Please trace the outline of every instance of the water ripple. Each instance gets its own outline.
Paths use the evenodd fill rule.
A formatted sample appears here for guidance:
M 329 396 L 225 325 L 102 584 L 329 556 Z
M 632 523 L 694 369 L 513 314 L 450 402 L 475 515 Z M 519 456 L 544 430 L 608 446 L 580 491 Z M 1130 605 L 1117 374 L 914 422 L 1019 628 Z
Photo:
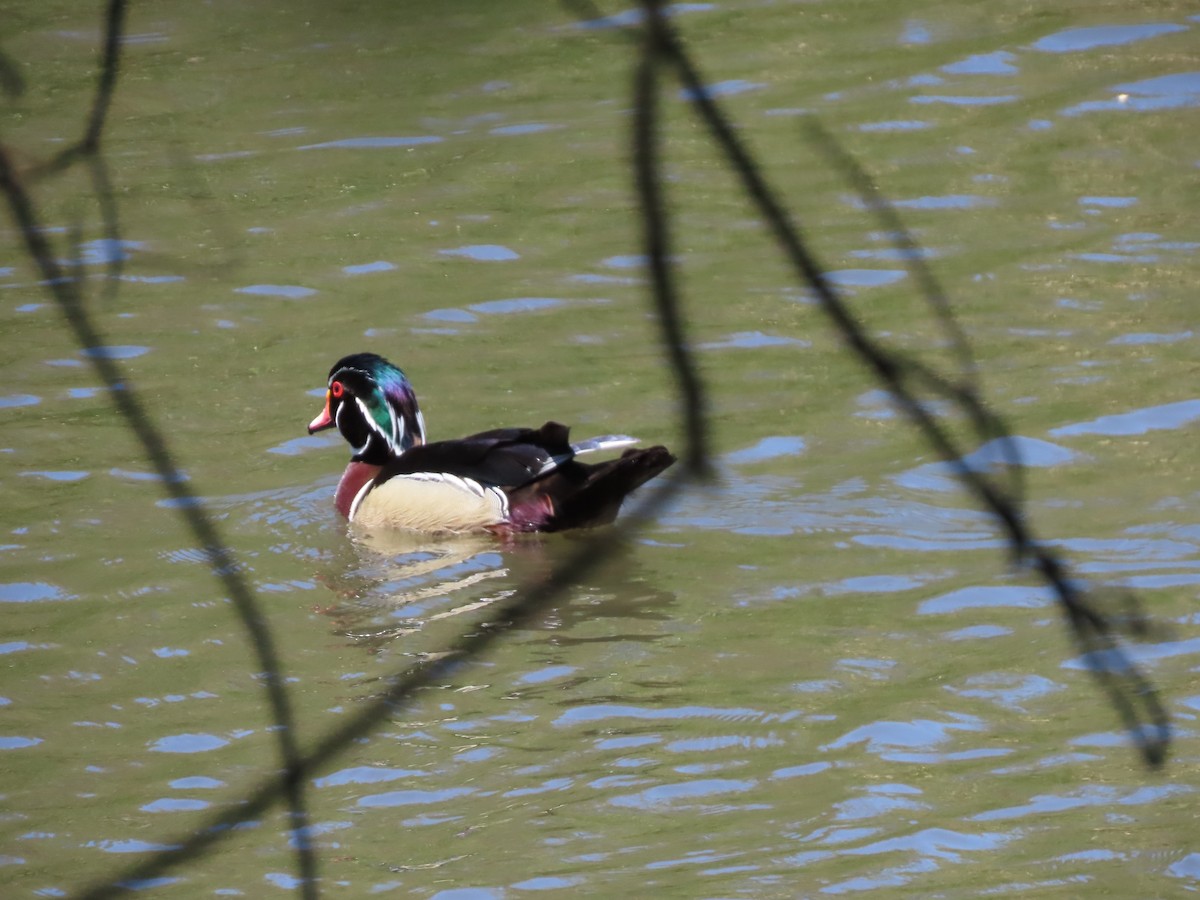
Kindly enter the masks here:
M 1026 711 L 1025 703 L 1065 689 L 1065 686 L 1038 675 L 1021 675 L 1003 672 L 993 672 L 968 678 L 963 687 L 947 685 L 945 689 L 959 696 L 981 698 L 993 701 L 1000 706 L 1022 713 Z
M 961 612 L 970 609 L 1006 608 L 1041 608 L 1054 603 L 1055 595 L 1051 589 L 1043 586 L 1013 585 L 996 586 L 972 585 L 923 601 L 918 608 L 918 615 L 937 615 Z
M 899 132 L 923 130 L 932 127 L 932 123 L 922 120 L 886 120 L 875 122 L 859 124 L 858 130 L 864 132 Z
M 145 812 L 155 813 L 168 812 L 185 812 L 202 810 L 210 807 L 210 803 L 200 800 L 184 798 L 160 798 L 141 806 L 140 809 Z
M 525 123 L 495 127 L 489 130 L 489 134 L 500 136 L 510 136 L 541 133 L 560 129 L 565 126 L 547 123 Z
M 731 465 L 758 464 L 783 457 L 800 455 L 805 450 L 805 440 L 798 436 L 770 436 L 759 440 L 755 445 L 725 454 L 724 461 Z
M 760 331 L 734 333 L 724 340 L 704 343 L 698 345 L 698 349 L 754 349 L 773 346 L 787 346 L 807 348 L 812 346 L 810 341 L 786 336 L 768 335 Z
M 199 789 L 203 790 L 220 788 L 225 786 L 225 782 L 206 776 L 188 776 L 179 778 L 173 780 L 169 783 L 170 787 L 181 790 L 192 790 Z
M 425 777 L 429 773 L 417 770 L 372 766 L 357 766 L 340 770 L 329 775 L 315 779 L 313 783 L 316 787 L 320 788 L 353 784 L 369 784 L 392 781 L 412 777 Z
M 452 787 L 436 790 L 404 790 L 364 796 L 357 800 L 357 806 L 367 808 L 388 808 L 400 806 L 436 804 L 458 797 L 475 793 L 475 789 L 466 787 Z
M 987 472 L 1005 464 L 1011 451 L 1022 466 L 1045 468 L 1067 464 L 1082 458 L 1080 453 L 1050 442 L 1014 434 L 1010 439 L 995 439 L 984 444 L 971 453 L 961 458 L 960 462 L 972 471 Z M 954 465 L 943 461 L 923 465 L 891 477 L 895 483 L 910 490 L 925 491 L 954 491 L 961 487 Z
M 486 244 L 470 245 L 457 248 L 439 250 L 440 255 L 465 258 L 478 261 L 508 261 L 520 258 L 519 254 L 509 248 L 500 245 Z
M 0 583 L 0 603 L 33 603 L 74 599 L 73 595 L 68 594 L 60 587 L 44 582 L 12 582 L 10 583 Z
M 936 827 L 921 830 L 911 835 L 883 840 L 863 847 L 850 849 L 844 852 L 856 855 L 868 855 L 906 850 L 955 862 L 960 861 L 960 851 L 996 850 L 1017 836 L 1012 834 L 986 832 L 979 834 L 969 834 Z
M 1035 795 L 1027 804 L 986 811 L 969 817 L 970 821 L 998 821 L 1064 811 L 1084 806 L 1112 806 L 1116 805 L 1133 806 L 1156 802 L 1171 797 L 1187 796 L 1195 792 L 1195 788 L 1184 785 L 1164 785 L 1143 787 L 1126 792 L 1114 787 L 1093 785 L 1068 793 Z
M 1073 116 L 1088 112 L 1125 110 L 1136 111 L 1153 111 L 1200 106 L 1200 71 L 1173 74 L 1117 85 L 1110 89 L 1115 96 L 1109 100 L 1083 102 L 1062 110 L 1064 115 Z
M 150 744 L 149 749 L 155 752 L 191 754 L 210 751 L 228 745 L 229 741 L 211 734 L 180 734 L 161 738 Z
M 907 277 L 907 271 L 900 270 L 849 269 L 829 271 L 825 276 L 833 284 L 846 287 L 875 287 L 893 284 Z
M 1045 36 L 1034 43 L 1033 48 L 1043 52 L 1058 53 L 1079 52 L 1101 47 L 1122 45 L 1166 34 L 1187 30 L 1186 26 L 1169 23 L 1144 23 L 1133 24 L 1071 28 Z
M 328 149 L 334 148 L 347 149 L 367 149 L 408 147 L 443 142 L 442 136 L 420 136 L 363 137 L 343 139 L 301 146 L 296 149 L 301 150 Z
M 1145 434 L 1151 431 L 1176 429 L 1200 419 L 1200 399 L 1193 399 L 1104 416 L 1085 422 L 1062 426 L 1051 430 L 1050 434 L 1057 436 L 1069 436 L 1083 434 L 1096 434 L 1110 436 L 1128 436 Z
M 0 408 L 12 408 L 36 405 L 42 402 L 39 396 L 28 394 L 13 394 L 5 396 L 0 396 Z
M 109 840 L 89 841 L 82 845 L 88 848 L 96 848 L 108 853 L 124 854 L 129 853 L 148 853 L 174 850 L 178 849 L 179 845 L 163 844 L 135 839 L 117 840 Z
M 554 298 L 529 297 L 490 301 L 469 305 L 469 309 L 482 314 L 502 314 L 519 313 L 543 310 L 567 304 L 565 300 Z
M 633 8 L 624 11 L 594 19 L 577 22 L 574 27 L 585 30 L 602 30 L 623 28 L 640 24 L 645 12 L 640 8 Z M 691 12 L 708 11 L 716 8 L 716 4 L 705 2 L 680 2 L 662 6 L 662 12 L 668 16 Z
M 752 779 L 703 779 L 694 781 L 654 786 L 634 794 L 620 795 L 609 798 L 608 803 L 614 806 L 627 807 L 648 811 L 660 811 L 696 808 L 697 804 L 690 802 L 700 798 L 705 798 L 732 793 L 744 793 L 756 787 L 758 782 Z
M 764 88 L 766 84 L 740 79 L 730 79 L 701 86 L 698 93 L 704 97 L 710 99 L 735 95 Z M 679 98 L 685 100 L 697 100 L 697 92 L 689 88 L 682 88 L 678 93 Z
M 951 733 L 955 731 L 983 731 L 983 722 L 976 717 L 956 714 L 953 721 L 944 722 L 927 719 L 919 719 L 908 722 L 883 720 L 855 728 L 836 740 L 821 747 L 823 751 L 842 749 L 855 744 L 864 744 L 867 752 L 895 760 L 894 752 L 898 750 L 931 749 L 951 739 Z
M 1007 95 L 976 96 L 962 95 L 922 95 L 911 97 L 908 101 L 915 104 L 942 104 L 967 107 L 1001 105 L 1016 102 L 1023 99 L 1020 95 Z
M 1019 69 L 1011 63 L 1017 58 L 1015 54 L 1007 51 L 995 51 L 989 53 L 973 55 L 961 61 L 942 66 L 941 71 L 951 74 L 1008 75 L 1018 74 Z
M 106 345 L 95 347 L 86 348 L 78 352 L 85 357 L 95 359 L 125 360 L 142 356 L 150 351 L 150 347 L 133 345 Z
M 381 260 L 368 263 L 344 266 L 342 271 L 349 275 L 356 275 L 393 270 L 397 268 L 396 264 Z
M 672 720 L 694 718 L 702 718 L 727 721 L 761 720 L 767 715 L 763 711 L 746 708 L 731 708 L 692 706 L 661 708 L 649 708 L 616 704 L 592 704 L 578 706 L 560 715 L 553 724 L 560 726 L 589 723 L 611 719 Z
M 315 289 L 294 285 L 256 284 L 239 288 L 235 288 L 234 292 L 238 293 L 261 296 L 280 297 L 286 299 L 302 299 L 313 295 L 317 293 Z

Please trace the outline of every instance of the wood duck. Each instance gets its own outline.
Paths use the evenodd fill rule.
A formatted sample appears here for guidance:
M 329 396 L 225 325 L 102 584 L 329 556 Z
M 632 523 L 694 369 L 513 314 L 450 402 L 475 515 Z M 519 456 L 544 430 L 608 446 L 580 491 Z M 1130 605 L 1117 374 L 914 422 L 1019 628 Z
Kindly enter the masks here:
M 368 529 L 394 528 L 430 532 L 546 532 L 613 522 L 626 495 L 673 464 L 675 458 L 663 445 L 634 450 L 637 439 L 622 435 L 608 435 L 570 444 L 567 427 L 551 421 L 538 428 L 510 428 L 491 430 L 459 439 L 426 443 L 424 421 L 414 392 L 402 370 L 373 352 L 342 357 L 329 371 L 325 407 L 307 427 L 310 434 L 335 426 L 352 447 L 352 457 L 336 489 L 335 506 L 352 524 Z M 576 457 L 590 452 L 624 449 L 620 458 L 594 464 L 579 463 Z

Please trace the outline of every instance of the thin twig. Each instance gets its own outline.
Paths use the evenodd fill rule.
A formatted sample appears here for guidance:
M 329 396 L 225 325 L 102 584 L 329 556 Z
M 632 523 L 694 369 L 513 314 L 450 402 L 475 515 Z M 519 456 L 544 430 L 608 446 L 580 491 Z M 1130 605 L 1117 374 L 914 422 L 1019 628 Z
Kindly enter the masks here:
M 640 201 L 643 242 L 652 285 L 652 296 L 661 328 L 661 337 L 681 392 L 687 439 L 685 458 L 688 469 L 700 475 L 709 475 L 708 442 L 703 384 L 696 370 L 684 338 L 669 242 L 669 214 L 666 207 L 657 148 L 659 131 L 657 119 L 657 73 L 664 47 L 659 30 L 654 26 L 660 18 L 652 15 L 644 32 L 645 37 L 636 69 L 633 94 L 635 106 L 633 152 L 636 188 Z
M 962 461 L 966 451 L 907 387 L 911 376 L 955 401 L 973 423 L 985 423 L 989 430 L 975 436 L 984 440 L 998 426 L 1002 434 L 1009 433 L 972 390 L 964 390 L 915 361 L 890 352 L 869 336 L 808 250 L 799 230 L 730 124 L 707 91 L 698 70 L 657 7 L 651 3 L 646 13 L 659 21 L 664 47 L 699 115 L 746 190 L 767 221 L 788 260 L 817 296 L 821 307 L 851 349 L 888 389 L 925 440 L 954 468 L 967 490 L 998 519 L 1007 535 L 1016 559 L 1030 562 L 1057 595 L 1071 632 L 1091 671 L 1105 691 L 1142 756 L 1151 768 L 1163 765 L 1170 740 L 1169 718 L 1153 685 L 1128 656 L 1115 635 L 1116 622 L 1103 615 L 1069 575 L 1066 565 L 1032 534 L 1021 509 L 989 477 Z
M 532 622 L 568 589 L 604 564 L 623 544 L 691 483 L 686 469 L 680 475 L 667 479 L 624 517 L 619 528 L 602 529 L 587 537 L 571 556 L 540 581 L 520 587 L 509 602 L 490 606 L 491 621 L 459 636 L 443 650 L 418 662 L 400 675 L 389 689 L 364 706 L 343 726 L 322 737 L 310 753 L 297 759 L 290 774 L 301 781 L 312 777 L 356 740 L 369 734 L 382 722 L 410 703 L 420 689 L 444 683 L 467 661 L 480 658 L 502 637 Z M 118 883 L 150 879 L 206 855 L 231 834 L 233 826 L 260 816 L 287 794 L 289 786 L 282 777 L 262 780 L 251 793 L 210 816 L 186 834 L 166 842 L 170 847 L 126 868 L 119 877 L 91 887 L 77 895 L 77 900 L 104 900 L 122 893 Z
M 196 496 L 188 488 L 162 432 L 155 426 L 131 383 L 115 360 L 101 352 L 88 353 L 92 366 L 109 391 L 115 407 L 143 447 L 144 456 L 158 474 L 168 496 L 208 557 L 210 566 L 229 593 L 266 676 L 265 683 L 284 775 L 285 791 L 293 826 L 304 833 L 308 822 L 303 782 L 295 775 L 300 756 L 293 713 L 272 636 L 249 585 L 241 575 L 232 554 Z M 107 8 L 104 50 L 88 126 L 81 140 L 56 158 L 45 171 L 61 171 L 79 158 L 87 162 L 109 240 L 110 280 L 115 287 L 121 256 L 117 210 L 100 143 L 119 74 L 121 41 L 126 9 L 125 0 L 110 0 Z M 80 349 L 101 349 L 107 343 L 87 311 L 80 279 L 65 273 L 42 226 L 33 201 L 4 148 L 0 146 L 0 187 L 30 257 L 34 261 Z M 316 898 L 318 889 L 316 858 L 306 841 L 296 841 L 296 856 L 302 896 Z

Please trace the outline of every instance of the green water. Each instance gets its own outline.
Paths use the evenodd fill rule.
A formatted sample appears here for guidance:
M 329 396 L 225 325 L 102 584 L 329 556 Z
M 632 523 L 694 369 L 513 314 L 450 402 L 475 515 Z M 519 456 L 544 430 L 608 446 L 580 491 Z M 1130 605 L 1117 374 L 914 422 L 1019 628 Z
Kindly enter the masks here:
M 989 397 L 1024 439 L 1031 523 L 1090 580 L 1135 588 L 1161 628 L 1136 653 L 1163 693 L 1177 736 L 1166 771 L 1147 772 L 1076 654 L 1051 599 L 1030 575 L 1010 571 L 996 529 L 929 464 L 935 460 L 847 352 L 792 276 L 674 84 L 663 87 L 667 162 L 688 333 L 709 388 L 717 482 L 690 491 L 536 619 L 344 749 L 305 786 L 323 894 L 489 898 L 537 891 L 598 896 L 1174 896 L 1200 887 L 1194 832 L 1200 553 L 1195 454 L 1196 114 L 1200 93 L 1193 6 L 745 3 L 680 8 L 676 19 L 704 72 L 859 314 L 877 334 L 942 366 L 951 358 L 886 234 L 803 137 L 798 113 L 810 111 L 874 174 L 930 256 L 975 347 Z M 579 547 L 578 541 L 350 540 L 330 504 L 347 452 L 336 436 L 305 437 L 332 361 L 357 349 L 385 353 L 411 375 L 433 437 L 557 418 L 580 435 L 623 432 L 680 447 L 679 404 L 647 300 L 629 161 L 631 46 L 614 28 L 581 28 L 558 6 L 539 4 L 163 4 L 135 4 L 105 145 L 127 258 L 115 298 L 104 298 L 102 229 L 81 170 L 36 181 L 33 196 L 62 258 L 80 257 L 92 315 L 252 586 L 277 645 L 304 750 L 343 725 L 410 666 L 518 595 Z M 279 770 L 278 749 L 259 665 L 229 600 L 4 220 L 0 262 L 0 327 L 5 349 L 0 405 L 0 666 L 0 880 L 6 896 L 69 896 L 185 836 Z M 83 128 L 101 12 L 78 4 L 7 4 L 2 48 L 27 85 L 0 108 L 0 140 L 24 168 L 52 155 Z M 294 834 L 279 805 L 141 889 L 156 896 L 270 895 L 295 888 Z

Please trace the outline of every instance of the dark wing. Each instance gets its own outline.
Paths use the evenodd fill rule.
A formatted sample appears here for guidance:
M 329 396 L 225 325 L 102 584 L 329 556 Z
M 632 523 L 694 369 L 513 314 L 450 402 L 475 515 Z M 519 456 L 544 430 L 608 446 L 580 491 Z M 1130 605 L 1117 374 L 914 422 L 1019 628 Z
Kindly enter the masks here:
M 526 484 L 551 472 L 575 455 L 569 444 L 567 427 L 554 422 L 548 422 L 538 429 L 522 428 L 495 429 L 460 439 L 436 442 L 410 448 L 385 466 L 376 481 L 377 485 L 394 476 L 421 473 L 441 473 L 471 479 L 481 484 L 512 488 Z

